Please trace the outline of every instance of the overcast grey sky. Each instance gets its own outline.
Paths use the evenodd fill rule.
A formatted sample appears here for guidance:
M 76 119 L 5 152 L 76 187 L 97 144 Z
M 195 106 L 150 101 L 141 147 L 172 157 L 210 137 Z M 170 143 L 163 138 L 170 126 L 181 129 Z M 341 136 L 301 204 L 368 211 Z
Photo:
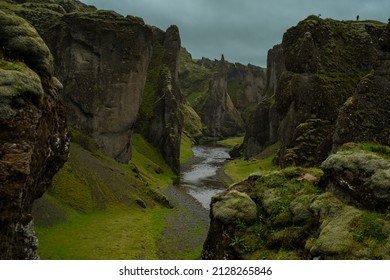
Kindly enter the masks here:
M 332 18 L 342 20 L 355 19 L 358 14 L 361 20 L 366 19 L 373 19 L 382 21 L 386 23 L 390 15 L 390 0 L 375 0 L 371 1 L 355 0 L 223 0 L 80 0 L 85 3 L 93 5 L 100 9 L 109 9 L 124 15 L 132 15 L 142 17 L 147 24 L 156 26 L 164 30 L 174 23 L 179 27 L 183 47 L 187 48 L 194 58 L 207 57 L 211 59 L 220 59 L 222 52 L 226 59 L 232 62 L 249 63 L 261 66 L 266 66 L 267 51 L 275 45 L 281 42 L 283 34 L 288 28 L 295 25 L 309 15 L 316 15 L 321 14 L 323 18 Z

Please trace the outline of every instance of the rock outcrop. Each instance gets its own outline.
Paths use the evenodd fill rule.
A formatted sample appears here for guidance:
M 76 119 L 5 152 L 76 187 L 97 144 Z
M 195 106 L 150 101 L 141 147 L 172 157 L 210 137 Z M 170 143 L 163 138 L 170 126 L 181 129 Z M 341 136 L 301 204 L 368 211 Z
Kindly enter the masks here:
M 163 157 L 177 175 L 180 171 L 180 147 L 183 122 L 182 110 L 183 100 L 179 84 L 178 71 L 178 62 L 181 45 L 180 35 L 177 26 L 171 26 L 164 32 L 157 28 L 153 28 L 153 54 L 151 62 L 149 66 L 145 90 L 140 111 L 140 115 L 138 119 L 137 128 L 148 140 L 151 143 L 160 150 Z
M 347 145 L 338 153 L 329 157 L 323 164 L 324 175 L 313 169 L 293 168 L 251 176 L 246 180 L 231 187 L 227 192 L 217 195 L 212 201 L 210 214 L 211 222 L 207 240 L 203 246 L 202 259 L 390 259 L 390 224 L 389 217 L 377 212 L 388 213 L 390 188 L 389 183 L 390 162 L 388 158 L 389 149 L 384 146 L 355 146 Z M 245 209 L 249 211 L 252 207 L 248 200 L 255 204 L 256 214 L 248 213 L 243 217 L 242 204 L 234 207 L 235 203 L 227 203 L 239 193 L 247 205 Z M 229 205 L 225 208 L 221 210 L 222 203 Z
M 372 209 L 382 213 L 390 210 L 390 161 L 379 154 L 372 151 L 382 152 L 387 150 L 387 154 L 390 149 L 378 146 L 365 144 L 372 150 L 365 151 L 361 149 L 357 151 L 359 145 L 350 143 L 345 147 L 349 146 L 349 150 L 345 148 L 330 156 L 323 162 L 321 166 L 324 171 L 324 175 L 321 179 L 320 184 L 324 189 L 333 193 L 348 203 L 353 204 L 360 208 Z M 363 146 L 364 148 L 364 144 L 359 144 Z M 355 151 L 353 148 L 356 146 Z
M 93 138 L 99 148 L 107 155 L 122 163 L 127 163 L 131 157 L 131 141 L 134 125 L 137 118 L 144 88 L 148 67 L 152 52 L 153 35 L 151 29 L 144 23 L 142 19 L 129 16 L 125 17 L 111 11 L 103 11 L 83 4 L 77 1 L 59 1 L 36 3 L 29 3 L 25 1 L 18 2 L 26 2 L 14 6 L 15 12 L 27 19 L 37 29 L 52 52 L 55 59 L 55 70 L 59 80 L 63 82 L 64 90 L 64 95 L 69 123 L 72 127 Z
M 209 136 L 227 137 L 244 132 L 244 124 L 248 119 L 250 114 L 254 109 L 261 98 L 263 94 L 265 83 L 265 70 L 257 66 L 249 65 L 245 66 L 238 63 L 233 64 L 223 59 L 214 61 L 204 58 L 197 60 L 192 58 L 190 54 L 184 49 L 182 49 L 180 63 L 180 76 L 182 92 L 190 106 L 192 106 L 201 118 L 204 125 L 204 133 Z
M 221 60 L 218 66 L 215 74 L 209 85 L 209 89 L 202 109 L 199 115 L 206 128 L 205 134 L 209 136 L 225 138 L 226 137 L 237 135 L 243 132 L 244 123 L 239 113 L 233 103 L 228 92 L 227 66 L 223 58 Z
M 275 89 L 273 98 L 269 93 L 269 105 L 260 105 L 247 128 L 246 147 L 246 155 L 253 156 L 270 143 L 280 141 L 281 146 L 278 161 L 281 166 L 294 164 L 303 165 L 320 164 L 332 149 L 333 143 L 333 137 L 340 110 L 344 104 L 354 93 L 361 79 L 377 67 L 381 60 L 380 51 L 382 38 L 385 28 L 384 24 L 372 21 L 360 22 L 344 22 L 310 16 L 296 26 L 291 28 L 284 34 L 282 43 L 275 63 L 278 69 L 269 82 L 276 81 L 276 86 L 270 87 Z M 257 127 L 260 122 L 260 117 L 268 122 Z M 343 138 L 339 132 L 338 140 Z M 282 59 L 284 66 L 279 64 Z
M 56 72 L 63 85 L 69 123 L 76 130 L 92 138 L 97 148 L 107 155 L 122 163 L 127 163 L 131 158 L 131 141 L 137 119 L 142 123 L 140 131 L 162 152 L 163 156 L 175 171 L 179 171 L 179 151 L 182 119 L 180 113 L 181 95 L 178 84 L 177 64 L 180 47 L 180 37 L 177 28 L 169 28 L 167 33 L 145 24 L 141 18 L 130 16 L 124 17 L 112 11 L 103 11 L 74 0 L 66 1 L 55 0 L 51 2 L 31 3 L 27 1 L 20 1 L 12 9 L 27 19 L 37 28 L 54 55 Z M 160 65 L 164 65 L 168 71 L 162 71 Z M 167 88 L 172 92 L 166 95 Z M 161 80 L 157 81 L 161 72 Z
M 388 108 L 390 108 L 390 101 L 389 97 L 390 87 L 390 21 L 379 40 L 378 61 L 373 70 L 360 81 L 353 96 L 349 98 L 341 109 L 338 117 L 333 140 L 333 150 L 335 150 L 344 143 L 351 142 L 365 142 L 370 141 L 385 145 L 390 145 L 390 112 Z
M 53 58 L 49 50 L 35 29 L 20 17 L 0 11 L 0 161 L 0 259 L 38 259 L 37 252 L 38 242 L 34 230 L 34 222 L 31 212 L 33 201 L 41 196 L 49 188 L 53 176 L 62 167 L 68 156 L 69 141 L 66 126 L 65 109 L 62 103 L 60 94 L 63 86 L 53 75 Z

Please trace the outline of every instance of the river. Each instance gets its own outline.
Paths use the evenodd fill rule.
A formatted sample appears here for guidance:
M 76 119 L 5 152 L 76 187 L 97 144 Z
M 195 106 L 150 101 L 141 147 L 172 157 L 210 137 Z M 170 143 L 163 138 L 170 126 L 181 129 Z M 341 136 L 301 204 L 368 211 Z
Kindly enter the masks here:
M 225 175 L 221 168 L 229 156 L 227 148 L 214 145 L 209 145 L 205 146 L 195 146 L 192 148 L 193 156 L 184 166 L 183 164 L 179 182 L 172 185 L 163 192 L 174 206 L 174 209 L 165 218 L 166 228 L 162 237 L 158 243 L 159 253 L 160 259 L 185 259 L 200 258 L 200 252 L 203 244 L 206 238 L 210 222 L 209 217 L 210 202 L 212 196 L 226 188 L 224 181 L 229 181 L 230 178 Z
M 192 148 L 193 154 L 193 158 L 186 164 L 182 168 L 180 180 L 180 186 L 184 188 L 186 192 L 200 202 L 203 207 L 208 210 L 210 209 L 210 203 L 211 197 L 222 190 L 226 189 L 226 185 L 223 181 L 224 176 L 222 171 L 220 170 L 225 161 L 230 158 L 227 148 L 216 146 L 195 146 Z

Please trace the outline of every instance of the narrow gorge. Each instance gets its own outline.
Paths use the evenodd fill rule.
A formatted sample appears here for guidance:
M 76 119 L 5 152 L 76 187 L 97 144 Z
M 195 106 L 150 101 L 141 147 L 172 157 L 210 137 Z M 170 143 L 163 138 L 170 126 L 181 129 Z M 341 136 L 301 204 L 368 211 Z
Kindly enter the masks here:
M 284 32 L 280 43 L 269 50 L 266 68 L 229 62 L 222 53 L 220 59 L 194 58 L 182 44 L 181 29 L 173 22 L 165 31 L 134 15 L 123 16 L 114 11 L 102 10 L 75 0 L 3 0 L 0 6 L 0 259 L 208 259 L 390 259 L 390 24 L 372 20 L 342 21 L 309 16 Z

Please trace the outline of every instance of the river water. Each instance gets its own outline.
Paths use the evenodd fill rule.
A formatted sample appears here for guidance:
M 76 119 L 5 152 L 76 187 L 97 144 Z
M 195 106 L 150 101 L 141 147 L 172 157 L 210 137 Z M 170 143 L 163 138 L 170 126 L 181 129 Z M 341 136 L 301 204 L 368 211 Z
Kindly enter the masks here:
M 182 170 L 179 184 L 187 193 L 200 202 L 203 207 L 208 210 L 210 209 L 210 205 L 211 197 L 222 190 L 226 189 L 226 185 L 223 181 L 224 175 L 221 168 L 225 161 L 230 158 L 227 148 L 213 145 L 206 146 L 192 146 L 193 158 L 182 167 Z

